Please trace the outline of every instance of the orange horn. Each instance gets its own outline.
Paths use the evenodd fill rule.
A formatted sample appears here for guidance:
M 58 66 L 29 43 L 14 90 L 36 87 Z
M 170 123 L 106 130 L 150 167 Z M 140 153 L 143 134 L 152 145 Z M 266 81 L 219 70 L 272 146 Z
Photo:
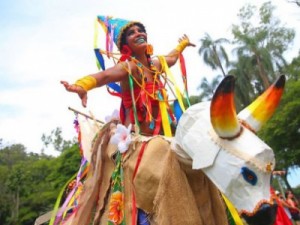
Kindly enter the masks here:
M 226 76 L 219 85 L 215 93 L 211 102 L 210 112 L 211 122 L 214 129 L 218 136 L 222 138 L 226 138 L 230 139 L 238 136 L 241 130 L 241 127 L 238 120 L 236 115 L 236 111 L 234 101 L 234 88 L 235 78 L 232 76 Z
M 253 102 L 247 107 L 241 111 L 238 115 L 239 120 L 240 119 L 255 132 L 259 131 L 259 130 L 264 123 L 272 116 L 278 105 L 282 96 L 285 84 L 285 76 L 281 75 L 268 89 Z

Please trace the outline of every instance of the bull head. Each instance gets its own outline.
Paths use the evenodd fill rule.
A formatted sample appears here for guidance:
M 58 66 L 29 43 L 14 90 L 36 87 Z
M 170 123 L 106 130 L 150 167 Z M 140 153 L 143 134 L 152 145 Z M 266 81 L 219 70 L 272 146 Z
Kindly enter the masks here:
M 234 76 L 226 76 L 218 87 L 211 102 L 201 103 L 192 106 L 184 113 L 179 121 L 175 136 L 176 143 L 185 151 L 192 160 L 194 169 L 201 169 L 214 183 L 223 194 L 234 204 L 240 215 L 247 219 L 249 224 L 272 224 L 272 219 L 261 221 L 265 214 L 274 214 L 274 209 L 270 197 L 270 180 L 272 171 L 275 166 L 275 160 L 273 150 L 258 137 L 255 133 L 273 114 L 280 100 L 283 90 L 286 78 L 282 76 L 259 97 L 251 104 L 237 115 L 234 102 Z

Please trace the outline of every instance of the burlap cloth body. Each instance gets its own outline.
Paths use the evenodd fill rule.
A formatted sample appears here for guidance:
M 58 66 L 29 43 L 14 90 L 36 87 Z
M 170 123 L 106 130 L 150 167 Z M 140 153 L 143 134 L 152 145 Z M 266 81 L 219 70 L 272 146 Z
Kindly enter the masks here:
M 134 192 L 136 199 L 136 206 L 149 214 L 149 219 L 152 225 L 228 225 L 225 207 L 219 192 L 215 186 L 205 175 L 201 170 L 192 170 L 190 162 L 180 158 L 171 150 L 169 142 L 159 135 L 149 140 L 143 154 L 135 179 L 133 180 L 133 172 L 137 162 L 141 148 L 143 142 L 138 141 L 132 143 L 123 161 L 125 196 L 125 203 L 124 207 L 125 211 L 126 224 L 132 225 L 132 195 Z M 114 161 L 114 155 L 117 150 L 116 146 L 109 143 L 110 134 L 108 129 L 103 129 L 98 136 L 94 145 L 89 178 L 86 181 L 84 191 L 79 201 L 79 207 L 76 213 L 67 220 L 65 224 L 81 225 L 96 224 L 107 225 L 108 211 L 107 207 L 110 196 L 110 179 L 115 166 Z

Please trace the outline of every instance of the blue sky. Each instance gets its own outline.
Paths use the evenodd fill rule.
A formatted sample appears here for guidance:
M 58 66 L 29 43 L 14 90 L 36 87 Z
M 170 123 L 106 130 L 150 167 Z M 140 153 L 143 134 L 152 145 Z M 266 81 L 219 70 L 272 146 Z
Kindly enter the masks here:
M 59 83 L 60 79 L 73 82 L 78 78 L 97 71 L 93 50 L 94 21 L 97 15 L 111 15 L 117 17 L 141 21 L 145 24 L 149 37 L 149 42 L 153 44 L 155 54 L 164 54 L 176 46 L 178 38 L 185 32 L 198 47 L 187 49 L 184 54 L 186 60 L 190 92 L 197 95 L 197 87 L 204 76 L 209 76 L 216 73 L 204 66 L 198 53 L 199 41 L 207 31 L 214 40 L 221 37 L 231 38 L 230 28 L 232 24 L 237 23 L 237 12 L 247 1 L 260 6 L 264 1 L 229 0 L 225 1 L 220 0 L 208 1 L 199 5 L 193 0 L 187 0 L 179 2 L 168 0 L 161 1 L 157 0 L 90 0 L 86 1 L 78 0 L 15 0 L 13 1 L 0 1 L 0 60 L 0 136 L 7 144 L 20 143 L 25 145 L 28 151 L 39 153 L 42 147 L 41 137 L 43 133 L 48 134 L 57 127 L 62 127 L 64 138 L 69 139 L 76 135 L 73 125 L 74 114 L 67 109 L 70 106 L 88 114 L 92 112 L 97 118 L 102 119 L 120 106 L 117 100 L 106 93 L 105 88 L 94 90 L 89 93 L 88 108 L 82 108 L 78 97 L 65 92 Z M 273 0 L 272 3 L 277 7 L 275 13 L 287 27 L 296 29 L 297 35 L 294 43 L 300 43 L 299 30 L 296 25 L 300 23 L 299 8 L 283 0 Z M 297 54 L 300 46 L 295 44 L 288 53 L 292 56 Z M 53 150 L 47 149 L 45 154 L 56 154 Z

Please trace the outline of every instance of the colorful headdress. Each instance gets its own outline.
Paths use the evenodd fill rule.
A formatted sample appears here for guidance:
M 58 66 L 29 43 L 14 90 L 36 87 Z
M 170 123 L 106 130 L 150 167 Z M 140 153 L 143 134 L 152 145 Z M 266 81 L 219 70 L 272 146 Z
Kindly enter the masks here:
M 141 26 L 145 29 L 144 25 L 141 23 L 137 21 L 130 21 L 123 19 L 115 18 L 107 16 L 97 16 L 98 21 L 101 25 L 106 33 L 107 37 L 107 39 L 109 39 L 115 43 L 119 50 L 121 50 L 121 41 L 122 35 L 125 29 L 133 25 L 133 24 L 137 24 Z M 107 40 L 107 44 L 108 42 L 110 40 Z
M 105 54 L 109 59 L 113 52 L 113 48 L 114 44 L 116 45 L 119 50 L 121 52 L 122 36 L 123 32 L 129 27 L 135 24 L 139 25 L 140 26 L 145 30 L 145 28 L 143 24 L 137 21 L 130 21 L 123 19 L 115 18 L 108 16 L 103 16 L 99 15 L 98 17 L 97 15 L 97 20 L 103 29 L 105 33 L 106 37 L 105 50 Z M 98 28 L 96 27 L 95 33 L 94 46 L 94 50 L 97 60 L 97 65 L 99 69 L 105 70 L 105 61 L 103 55 L 102 55 L 104 51 L 98 47 L 97 40 L 98 42 Z M 113 92 L 109 92 L 114 95 L 119 95 L 121 91 L 119 84 L 113 82 L 108 84 L 108 87 L 113 90 Z

